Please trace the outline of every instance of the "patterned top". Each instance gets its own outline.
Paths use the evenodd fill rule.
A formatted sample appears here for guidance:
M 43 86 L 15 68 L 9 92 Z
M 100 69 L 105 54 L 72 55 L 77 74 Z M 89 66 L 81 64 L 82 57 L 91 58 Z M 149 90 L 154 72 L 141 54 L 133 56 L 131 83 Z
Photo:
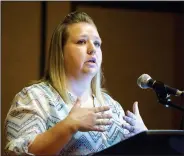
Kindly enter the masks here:
M 34 154 L 28 153 L 28 147 L 33 141 L 37 135 L 44 132 L 55 125 L 57 123 L 66 118 L 71 109 L 63 100 L 56 90 L 49 84 L 44 82 L 40 82 L 42 83 L 32 85 L 28 87 L 26 87 L 16 95 L 13 101 L 5 122 L 5 127 L 7 142 L 5 149 L 6 153 L 15 155 L 20 155 L 25 154 L 32 155 Z M 60 155 L 85 155 L 100 151 L 117 143 L 125 139 L 124 133 L 125 135 L 129 132 L 121 127 L 121 125 L 124 121 L 123 118 L 124 112 L 120 104 L 114 100 L 108 95 L 104 93 L 105 101 L 105 105 L 109 105 L 111 109 L 109 110 L 112 115 L 112 121 L 113 121 L 111 125 L 106 126 L 107 131 L 103 132 L 90 131 L 88 132 L 81 132 L 79 131 L 73 135 L 71 140 L 67 143 L 63 149 L 61 150 Z M 97 99 L 94 96 L 94 106 L 96 107 L 101 106 Z M 70 94 L 69 92 L 70 98 L 75 98 Z

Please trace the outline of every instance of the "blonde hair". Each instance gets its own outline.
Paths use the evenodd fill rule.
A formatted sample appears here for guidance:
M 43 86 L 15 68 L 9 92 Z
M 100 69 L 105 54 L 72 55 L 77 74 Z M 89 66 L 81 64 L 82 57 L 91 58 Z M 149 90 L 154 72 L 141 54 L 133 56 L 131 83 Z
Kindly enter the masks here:
M 83 12 L 72 12 L 66 16 L 63 22 L 62 22 L 58 25 L 53 33 L 50 45 L 49 51 L 49 55 L 47 67 L 45 74 L 42 80 L 43 80 L 49 83 L 55 88 L 66 103 L 70 103 L 71 102 L 69 96 L 67 92 L 66 83 L 66 76 L 65 74 L 64 63 L 63 48 L 66 43 L 68 36 L 67 29 L 68 25 L 74 24 L 75 23 L 84 22 L 95 25 L 91 17 L 85 13 Z M 91 85 L 92 92 L 96 97 L 98 101 L 102 104 L 104 103 L 103 93 L 105 90 L 101 88 L 102 82 L 102 78 L 103 74 L 102 73 L 101 68 L 100 68 L 98 73 L 96 74 L 92 80 Z

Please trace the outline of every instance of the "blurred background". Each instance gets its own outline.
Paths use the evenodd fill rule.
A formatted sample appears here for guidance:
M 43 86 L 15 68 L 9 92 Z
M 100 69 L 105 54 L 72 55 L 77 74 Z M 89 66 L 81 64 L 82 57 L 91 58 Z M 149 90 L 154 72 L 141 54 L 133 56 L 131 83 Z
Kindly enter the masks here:
M 167 108 L 163 105 L 158 103 L 156 95 L 151 89 L 143 90 L 139 88 L 136 82 L 138 77 L 143 73 L 147 73 L 154 79 L 159 80 L 173 87 L 184 90 L 184 2 L 161 2 L 157 1 L 153 2 L 78 2 L 11 2 L 6 2 L 1 2 L 1 13 L 2 57 L 2 97 L 1 114 L 2 144 L 1 148 L 3 149 L 5 144 L 4 131 L 4 121 L 11 104 L 12 100 L 17 93 L 30 82 L 38 79 L 43 75 L 44 69 L 47 63 L 47 57 L 51 36 L 55 28 L 64 18 L 69 12 L 77 10 L 86 12 L 93 18 L 97 26 L 100 35 L 103 41 L 102 47 L 103 55 L 103 69 L 105 77 L 105 86 L 108 90 L 110 95 L 121 104 L 124 110 L 132 110 L 133 101 L 139 101 L 139 109 L 146 125 L 150 129 L 181 129 L 181 122 L 182 114 L 179 110 L 172 108 Z M 184 100 L 178 97 L 172 100 L 178 105 L 184 105 Z

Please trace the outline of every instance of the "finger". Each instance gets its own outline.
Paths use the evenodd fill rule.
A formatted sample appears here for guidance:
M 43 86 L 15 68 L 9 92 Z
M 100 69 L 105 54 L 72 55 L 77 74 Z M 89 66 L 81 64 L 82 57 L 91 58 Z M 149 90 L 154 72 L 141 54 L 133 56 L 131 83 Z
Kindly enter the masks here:
M 108 114 L 96 114 L 96 118 L 99 119 L 108 119 L 112 118 L 112 115 Z
M 129 138 L 135 135 L 137 133 L 127 133 L 129 134 L 124 134 L 125 139 L 126 138 Z
M 105 127 L 103 126 L 93 126 L 95 127 L 91 130 L 93 131 L 97 131 L 102 132 L 106 131 Z
M 133 126 L 136 124 L 136 120 L 131 118 L 127 116 L 123 116 L 123 119 L 128 123 Z
M 105 119 L 101 120 L 103 119 L 99 119 L 97 120 L 96 121 L 96 125 L 108 125 L 112 124 L 112 121 L 108 120 L 110 119 Z
M 102 106 L 100 107 L 93 108 L 95 113 L 97 113 L 107 111 L 111 108 L 107 106 Z
M 128 125 L 129 124 L 124 124 L 123 123 L 122 128 L 126 129 L 131 132 L 134 132 L 135 129 L 134 126 Z
M 131 118 L 135 120 L 136 118 L 135 114 L 131 113 L 133 112 L 127 111 L 126 115 Z
M 140 115 L 138 106 L 138 102 L 136 102 L 138 101 L 134 102 L 133 107 L 133 113 L 136 115 Z

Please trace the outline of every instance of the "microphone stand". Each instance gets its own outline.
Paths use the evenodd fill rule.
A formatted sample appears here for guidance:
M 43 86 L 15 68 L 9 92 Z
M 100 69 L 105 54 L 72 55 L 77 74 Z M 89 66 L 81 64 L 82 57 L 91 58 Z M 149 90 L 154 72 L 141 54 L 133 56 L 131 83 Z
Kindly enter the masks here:
M 158 82 L 158 85 L 155 87 L 152 88 L 155 90 L 158 100 L 158 102 L 166 106 L 167 107 L 171 106 L 172 107 L 184 112 L 184 107 L 179 106 L 173 103 L 172 102 L 170 96 L 170 94 L 168 94 L 167 90 L 164 84 L 164 83 L 156 81 Z
M 172 102 L 170 96 L 171 95 L 167 93 L 167 90 L 165 86 L 162 82 L 159 82 L 157 86 L 157 87 L 152 88 L 155 90 L 158 100 L 158 102 L 166 106 L 166 107 L 170 107 L 169 106 L 177 109 L 181 111 L 183 111 L 183 116 L 181 120 L 180 129 L 183 130 L 184 128 L 184 107 L 179 106 L 173 103 Z M 184 95 L 180 95 L 183 96 L 184 96 Z
M 165 98 L 159 97 L 161 96 L 157 94 L 158 100 L 158 102 L 166 106 L 167 107 L 171 106 L 172 107 L 184 112 L 184 108 L 180 106 L 178 106 L 175 104 L 171 102 L 170 95 L 167 95 L 169 96 Z

